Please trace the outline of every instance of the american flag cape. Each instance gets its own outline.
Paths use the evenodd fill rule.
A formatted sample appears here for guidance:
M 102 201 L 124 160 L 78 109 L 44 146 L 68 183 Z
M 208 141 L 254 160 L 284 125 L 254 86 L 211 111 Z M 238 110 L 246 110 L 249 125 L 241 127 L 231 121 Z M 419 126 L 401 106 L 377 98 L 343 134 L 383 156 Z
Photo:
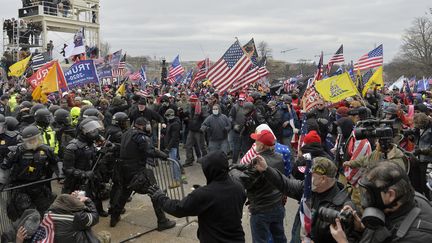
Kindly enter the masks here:
M 211 82 L 214 87 L 221 93 L 226 91 L 231 88 L 234 83 L 238 80 L 248 71 L 252 64 L 251 60 L 241 47 L 239 41 L 235 41 L 219 60 L 209 69 L 207 77 Z
M 354 131 L 353 131 L 349 139 L 347 144 L 347 148 L 345 152 L 346 154 L 347 152 L 350 157 L 349 161 L 362 157 L 370 155 L 372 151 L 371 145 L 367 139 L 358 140 L 355 138 Z M 347 179 L 347 180 L 351 185 L 356 186 L 358 181 L 361 177 L 363 173 L 363 171 L 359 168 L 355 168 L 345 167 L 344 170 L 344 174 Z
M 193 76 L 192 80 L 190 83 L 189 87 L 194 87 L 197 82 L 206 79 L 207 74 L 210 63 L 208 58 L 198 62 L 197 65 L 197 69 L 198 69 L 197 73 Z
M 183 74 L 185 70 L 184 69 L 180 63 L 179 59 L 179 55 L 177 55 L 174 59 L 169 69 L 168 75 L 167 79 L 170 84 L 174 84 L 181 76 Z
M 334 64 L 337 63 L 344 63 L 343 49 L 343 45 L 341 45 L 334 55 L 332 57 L 328 62 L 327 69 L 327 73 L 330 74 L 331 69 Z
M 253 37 L 243 48 L 244 50 L 250 57 L 252 64 L 248 71 L 234 83 L 232 87 L 231 92 L 235 92 L 246 88 L 250 85 L 254 83 L 268 75 L 269 73 L 265 66 L 266 62 L 266 57 L 263 57 L 258 64 L 258 54 L 255 45 Z
M 304 138 L 308 132 L 308 129 L 306 121 L 306 115 L 304 114 L 303 113 L 302 120 L 300 131 L 300 135 L 298 136 L 297 147 L 297 151 L 301 150 L 300 149 L 304 144 Z M 304 172 L 303 170 L 302 172 Z
M 50 213 L 47 213 L 42 221 L 39 226 L 39 227 L 35 233 L 32 240 L 32 243 L 54 243 L 54 238 L 55 234 L 54 227 L 54 222 Z
M 282 156 L 285 168 L 285 175 L 288 176 L 291 172 L 291 153 L 289 147 L 285 145 L 276 142 L 275 147 L 275 153 L 281 154 Z M 250 164 L 252 161 L 258 154 L 256 150 L 256 144 L 254 143 L 250 149 L 245 154 L 240 161 L 240 164 Z
M 360 71 L 373 68 L 378 67 L 383 65 L 383 46 L 382 44 L 377 47 L 371 51 L 361 57 L 360 58 L 354 65 L 354 67 L 355 71 L 360 70 Z
M 311 194 L 312 196 L 311 183 L 312 178 L 311 171 L 312 161 L 308 159 L 307 161 L 306 159 L 305 177 L 304 182 L 304 190 L 302 198 L 301 198 L 299 211 L 301 224 L 304 234 L 305 232 L 305 237 L 302 242 L 311 242 L 310 236 L 311 236 L 312 219 L 311 204 Z

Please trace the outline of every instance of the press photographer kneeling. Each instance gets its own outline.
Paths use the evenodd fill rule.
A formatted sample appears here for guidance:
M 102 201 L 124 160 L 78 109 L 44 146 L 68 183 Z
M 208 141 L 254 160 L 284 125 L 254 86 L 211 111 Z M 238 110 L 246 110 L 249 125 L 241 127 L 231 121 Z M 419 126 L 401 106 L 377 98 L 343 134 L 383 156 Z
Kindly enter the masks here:
M 364 230 L 359 242 L 371 242 L 375 243 L 382 242 L 419 242 L 424 243 L 432 241 L 432 204 L 423 196 L 415 192 L 405 171 L 397 164 L 386 161 L 381 161 L 369 169 L 366 175 L 359 181 L 361 197 L 361 203 L 364 210 L 361 220 L 354 214 L 354 224 L 357 230 Z M 351 242 L 347 239 L 346 235 L 349 231 L 343 229 L 340 219 L 336 219 L 334 224 L 330 226 L 331 233 L 333 237 L 338 243 Z M 348 206 L 342 210 L 352 210 Z

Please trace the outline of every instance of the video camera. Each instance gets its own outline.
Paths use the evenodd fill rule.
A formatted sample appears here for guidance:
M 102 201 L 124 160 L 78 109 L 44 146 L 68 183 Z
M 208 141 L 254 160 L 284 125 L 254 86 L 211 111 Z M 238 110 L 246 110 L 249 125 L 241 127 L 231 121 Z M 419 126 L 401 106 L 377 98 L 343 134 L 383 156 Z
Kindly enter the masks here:
M 336 217 L 337 219 L 338 217 L 340 221 L 345 230 L 350 229 L 353 225 L 353 215 L 351 211 L 343 211 L 341 212 L 330 208 L 322 207 L 321 207 L 318 212 L 319 218 L 323 221 L 331 224 L 335 224 Z
M 357 126 L 354 131 L 355 138 L 358 140 L 365 139 L 378 139 L 380 146 L 386 157 L 387 153 L 390 149 L 394 134 L 393 131 L 393 125 L 395 122 L 395 120 L 387 120 L 370 119 L 366 120 L 357 122 Z

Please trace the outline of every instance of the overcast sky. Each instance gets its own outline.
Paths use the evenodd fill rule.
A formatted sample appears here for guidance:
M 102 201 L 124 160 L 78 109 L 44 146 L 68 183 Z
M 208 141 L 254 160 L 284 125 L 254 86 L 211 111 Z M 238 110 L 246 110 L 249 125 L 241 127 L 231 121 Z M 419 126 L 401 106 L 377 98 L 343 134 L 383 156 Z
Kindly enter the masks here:
M 341 44 L 344 44 L 344 53 L 346 61 L 355 60 L 381 43 L 384 43 L 384 59 L 387 63 L 398 53 L 401 43 L 401 36 L 405 29 L 409 27 L 415 17 L 424 16 L 427 10 L 432 4 L 431 0 L 366 0 L 360 1 L 338 0 L 325 1 L 319 0 L 288 1 L 278 0 L 195 0 L 177 1 L 103 0 L 101 4 L 101 32 L 103 40 L 111 43 L 111 50 L 123 49 L 130 55 L 146 55 L 158 58 L 166 57 L 169 62 L 179 53 L 182 61 L 202 59 L 207 56 L 216 61 L 234 41 L 237 36 L 243 45 L 253 37 L 256 43 L 263 41 L 267 42 L 275 59 L 295 62 L 299 59 L 317 60 L 321 49 L 327 55 L 323 60 L 328 60 Z M 5 18 L 16 17 L 21 0 L 0 0 L 0 17 Z M 70 37 L 56 34 L 50 36 L 59 42 Z M 297 49 L 284 54 L 280 51 L 297 47 Z

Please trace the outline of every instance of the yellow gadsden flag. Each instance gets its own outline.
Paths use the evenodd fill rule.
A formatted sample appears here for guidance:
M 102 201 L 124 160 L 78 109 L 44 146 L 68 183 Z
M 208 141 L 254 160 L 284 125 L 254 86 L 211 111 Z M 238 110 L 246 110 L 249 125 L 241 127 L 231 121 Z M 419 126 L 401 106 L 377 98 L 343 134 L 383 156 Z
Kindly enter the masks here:
M 381 66 L 376 70 L 368 81 L 364 86 L 362 93 L 362 94 L 364 97 L 366 93 L 369 89 L 373 89 L 377 86 L 383 87 L 384 86 L 383 75 L 383 67 Z
M 15 63 L 9 67 L 9 71 L 8 75 L 11 76 L 19 77 L 23 75 L 27 68 L 29 62 L 31 58 L 31 55 L 26 58 L 22 60 Z
M 125 82 L 123 82 L 119 87 L 116 92 L 116 94 L 121 95 L 119 96 L 124 96 L 126 93 L 126 89 Z
M 358 94 L 358 90 L 351 79 L 349 74 L 346 72 L 339 75 L 333 76 L 329 78 L 317 81 L 316 80 L 315 87 L 316 89 L 324 99 L 329 102 L 335 103 L 340 101 L 348 97 L 354 96 Z
M 34 90 L 32 93 L 33 100 L 38 100 L 42 102 L 43 103 L 47 102 L 47 94 L 52 93 L 58 91 L 57 69 L 57 67 L 58 63 L 55 63 L 51 69 L 49 71 L 46 77 L 41 82 Z

